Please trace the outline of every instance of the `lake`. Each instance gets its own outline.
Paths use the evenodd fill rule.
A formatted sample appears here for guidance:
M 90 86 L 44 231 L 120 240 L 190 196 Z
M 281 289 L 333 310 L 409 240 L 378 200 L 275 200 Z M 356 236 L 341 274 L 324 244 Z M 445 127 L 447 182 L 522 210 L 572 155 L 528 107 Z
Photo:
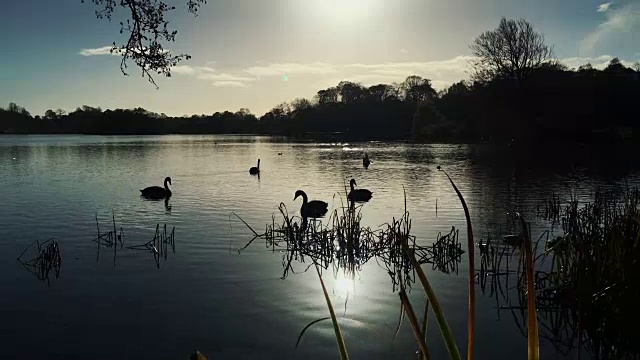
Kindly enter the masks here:
M 291 213 L 298 213 L 302 200 L 293 201 L 295 190 L 304 189 L 311 199 L 327 200 L 330 210 L 342 206 L 338 195 L 351 178 L 374 193 L 371 201 L 362 207 L 363 224 L 374 228 L 404 214 L 404 192 L 412 223 L 411 233 L 422 243 L 434 242 L 439 232 L 448 233 L 453 225 L 460 230 L 460 240 L 466 239 L 465 217 L 459 200 L 438 165 L 446 170 L 461 190 L 469 206 L 477 240 L 500 235 L 508 211 L 521 211 L 532 224 L 533 238 L 550 225 L 535 218 L 535 205 L 557 193 L 587 198 L 598 187 L 613 188 L 640 183 L 640 152 L 623 148 L 578 146 L 524 148 L 515 146 L 464 145 L 422 145 L 393 142 L 339 143 L 293 143 L 281 138 L 246 136 L 1 136 L 0 143 L 0 264 L 1 358 L 97 359 L 136 358 L 185 359 L 198 348 L 210 359 L 326 359 L 339 357 L 330 320 L 321 322 L 308 329 L 296 350 L 297 335 L 309 322 L 329 315 L 316 272 L 296 262 L 296 273 L 283 278 L 282 252 L 271 252 L 260 239 L 239 254 L 237 250 L 253 238 L 251 230 L 230 213 L 238 214 L 257 231 L 264 231 L 282 201 Z M 399 299 L 385 270 L 374 261 L 366 263 L 353 281 L 327 270 L 324 275 L 352 359 L 413 359 L 417 348 L 407 318 L 394 339 L 400 312 Z M 492 295 L 477 291 L 476 358 L 526 358 L 527 343 L 512 312 L 498 309 Z M 467 269 L 465 253 L 456 275 L 424 267 L 442 304 L 462 355 L 466 358 L 467 316 Z M 153 238 L 157 224 L 175 229 L 175 248 L 156 264 L 152 253 L 128 249 L 116 250 L 115 264 L 112 249 L 104 248 L 96 255 L 96 213 L 102 232 L 110 231 L 112 213 L 118 228 L 123 227 L 125 247 L 145 243 Z M 52 238 L 59 242 L 62 258 L 60 277 L 50 276 L 49 287 L 15 260 L 29 243 Z M 160 202 L 142 200 L 138 189 L 161 184 L 166 175 L 172 178 L 170 209 Z M 432 358 L 447 358 L 446 350 L 432 315 L 427 330 Z M 568 354 L 543 337 L 540 356 L 544 359 L 575 358 L 575 349 Z M 424 292 L 416 283 L 410 296 L 421 317 Z M 261 177 L 251 176 L 247 171 L 261 158 Z M 373 163 L 367 170 L 362 167 L 362 154 L 367 151 Z

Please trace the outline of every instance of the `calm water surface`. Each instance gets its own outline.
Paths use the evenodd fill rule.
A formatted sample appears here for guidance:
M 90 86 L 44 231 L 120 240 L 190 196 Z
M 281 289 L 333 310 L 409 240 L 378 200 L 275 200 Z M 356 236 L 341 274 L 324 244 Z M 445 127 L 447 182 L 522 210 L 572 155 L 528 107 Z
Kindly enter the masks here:
M 423 243 L 434 241 L 438 233 L 460 227 L 460 238 L 466 237 L 464 215 L 460 203 L 437 165 L 443 166 L 457 183 L 470 206 L 476 236 L 495 231 L 504 223 L 506 211 L 520 210 L 532 218 L 534 205 L 554 192 L 587 196 L 598 186 L 611 187 L 639 183 L 638 159 L 619 156 L 614 150 L 568 147 L 543 156 L 537 150 L 464 145 L 419 145 L 396 143 L 293 143 L 265 137 L 216 136 L 106 137 L 80 136 L 0 136 L 0 286 L 1 290 L 0 358 L 101 359 L 183 359 L 198 348 L 211 359 L 325 359 L 338 357 L 331 322 L 319 323 L 308 331 L 297 350 L 293 349 L 299 332 L 309 322 L 328 314 L 315 272 L 296 274 L 282 280 L 282 254 L 269 252 L 258 242 L 240 254 L 236 251 L 252 238 L 250 230 L 229 214 L 237 212 L 256 230 L 263 230 L 282 201 L 294 213 L 302 202 L 293 200 L 294 191 L 303 188 L 311 199 L 325 199 L 333 209 L 341 204 L 336 195 L 350 178 L 374 192 L 373 200 L 362 209 L 364 225 L 375 227 L 403 214 L 403 186 L 412 221 L 412 232 Z M 399 336 L 393 339 L 399 313 L 399 301 L 386 272 L 374 262 L 367 264 L 352 283 L 340 274 L 325 273 L 352 359 L 413 359 L 416 348 L 408 322 L 403 322 Z M 526 358 L 526 343 L 510 313 L 499 312 L 489 294 L 478 294 L 476 351 L 478 358 Z M 152 239 L 157 224 L 176 228 L 176 253 L 161 261 L 159 270 L 150 253 L 127 250 L 120 251 L 114 268 L 112 253 L 105 249 L 96 262 L 96 212 L 103 227 L 109 226 L 112 211 L 125 232 L 125 245 L 140 244 Z M 466 357 L 466 260 L 464 256 L 458 274 L 445 274 L 425 267 L 439 296 L 462 353 Z M 60 278 L 52 280 L 49 287 L 23 268 L 15 259 L 30 242 L 54 237 L 61 244 L 63 263 Z M 169 211 L 162 203 L 140 199 L 138 189 L 161 184 L 166 175 L 173 179 Z M 433 320 L 428 327 L 430 350 L 435 359 L 448 356 Z M 565 359 L 558 349 L 543 339 L 541 352 L 544 359 Z M 258 157 L 262 159 L 260 178 L 247 174 Z M 373 162 L 367 171 L 361 165 L 362 152 L 368 152 Z M 411 297 L 421 305 L 421 289 L 416 285 Z M 535 222 L 534 233 L 547 225 Z M 307 265 L 297 264 L 296 269 L 302 271 Z

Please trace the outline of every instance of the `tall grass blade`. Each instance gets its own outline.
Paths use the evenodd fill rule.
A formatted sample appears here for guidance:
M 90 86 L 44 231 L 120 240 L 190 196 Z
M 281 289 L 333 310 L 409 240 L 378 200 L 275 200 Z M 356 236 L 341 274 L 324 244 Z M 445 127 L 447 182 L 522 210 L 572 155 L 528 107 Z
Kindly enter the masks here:
M 428 280 L 414 254 L 409 247 L 406 241 L 403 244 L 404 250 L 411 262 L 426 293 L 428 299 L 432 306 L 440 330 L 451 359 L 456 360 L 461 360 L 460 354 L 454 338 L 446 320 L 445 316 L 438 299 Z
M 250 231 L 252 231 L 255 236 L 258 237 L 260 236 L 248 223 L 237 214 L 234 212 L 232 212 L 229 216 L 229 220 L 233 214 L 234 215 L 244 223 Z M 231 227 L 231 224 L 230 225 Z
M 348 360 L 349 358 L 343 336 L 340 329 L 330 298 L 321 275 L 317 264 L 314 264 L 320 281 L 330 315 L 333 325 L 338 347 L 340 352 L 341 360 Z
M 420 329 L 417 318 L 414 311 L 412 305 L 403 289 L 399 294 L 403 307 L 408 317 L 415 337 L 421 351 L 420 358 L 428 360 L 429 359 L 429 355 L 425 340 Z
M 468 360 L 473 360 L 474 354 L 475 310 L 475 273 L 474 242 L 471 221 L 469 211 L 466 203 L 460 191 L 447 173 L 438 166 L 438 170 L 440 170 L 446 175 L 460 200 L 464 210 L 467 226 L 468 249 L 469 269 L 469 281 L 468 286 L 469 300 L 468 311 L 469 315 L 468 322 Z
M 539 360 L 539 337 L 537 319 L 536 300 L 534 270 L 532 248 L 532 246 L 527 224 L 519 213 L 516 213 L 519 219 L 523 230 L 524 241 L 523 244 L 525 253 L 527 286 L 527 312 L 528 334 L 528 360 Z
M 424 315 L 423 319 L 422 328 L 422 335 L 424 339 L 424 340 L 426 344 L 426 336 L 428 320 L 429 305 L 429 301 L 428 299 L 424 299 L 426 300 L 425 305 Z M 425 359 L 427 358 L 423 359 L 421 360 L 427 360 Z
M 324 318 L 317 319 L 311 322 L 303 328 L 303 329 L 299 335 L 296 343 L 295 348 L 297 348 L 306 330 L 313 325 L 321 321 L 327 320 L 331 318 L 329 317 L 322 317 Z
M 401 309 L 399 318 L 398 325 L 394 334 L 393 339 L 394 341 L 397 336 L 400 330 L 402 322 L 404 317 L 404 312 L 405 314 L 404 308 L 401 303 L 400 309 L 400 311 Z

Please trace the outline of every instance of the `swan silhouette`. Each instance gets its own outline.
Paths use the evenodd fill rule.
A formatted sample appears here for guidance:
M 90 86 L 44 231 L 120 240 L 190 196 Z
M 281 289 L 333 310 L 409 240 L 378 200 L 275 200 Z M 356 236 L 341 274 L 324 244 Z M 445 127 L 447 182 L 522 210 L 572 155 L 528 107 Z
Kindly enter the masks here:
M 297 190 L 294 199 L 295 201 L 300 195 L 303 199 L 303 203 L 300 209 L 300 213 L 303 218 L 319 218 L 324 217 L 328 210 L 328 203 L 323 201 L 317 200 L 308 201 L 308 198 L 305 192 L 301 190 Z
M 255 167 L 251 167 L 249 171 L 250 174 L 254 175 L 259 174 L 260 170 L 260 159 L 258 159 L 257 166 Z
M 354 189 L 355 184 L 356 186 L 356 180 L 351 178 L 350 183 L 350 187 L 351 189 L 347 196 L 348 201 L 355 202 L 365 202 L 369 201 L 372 197 L 372 193 L 370 190 L 366 189 Z
M 365 153 L 363 160 L 363 165 L 366 169 L 370 165 L 371 161 L 370 161 L 367 153 Z
M 167 176 L 164 180 L 164 188 L 157 186 L 153 186 L 140 190 L 142 196 L 146 198 L 155 199 L 161 199 L 170 197 L 172 194 L 171 190 L 169 190 L 168 184 L 171 184 L 171 178 Z

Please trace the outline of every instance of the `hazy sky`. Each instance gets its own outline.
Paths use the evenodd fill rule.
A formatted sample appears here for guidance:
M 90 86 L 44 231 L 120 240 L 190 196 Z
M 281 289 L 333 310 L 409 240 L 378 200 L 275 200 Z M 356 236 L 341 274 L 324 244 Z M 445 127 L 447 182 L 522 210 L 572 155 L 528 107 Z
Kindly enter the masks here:
M 435 87 L 440 89 L 467 76 L 468 46 L 479 33 L 496 27 L 501 17 L 516 18 L 523 17 L 544 33 L 548 43 L 554 46 L 556 56 L 572 68 L 587 62 L 602 66 L 615 55 L 630 64 L 640 58 L 640 1 L 546 0 L 210 0 L 195 18 L 186 12 L 186 0 L 164 0 L 177 6 L 178 10 L 170 15 L 171 26 L 179 30 L 176 42 L 166 45 L 174 51 L 189 53 L 194 57 L 175 70 L 171 79 L 157 77 L 158 90 L 140 76 L 140 72 L 131 64 L 129 77 L 123 77 L 119 69 L 120 58 L 109 54 L 103 49 L 114 41 L 122 43 L 119 33 L 119 17 L 111 23 L 94 18 L 95 7 L 89 0 L 83 5 L 80 0 L 0 0 L 0 107 L 14 101 L 36 114 L 43 114 L 46 109 L 62 108 L 69 111 L 84 104 L 106 108 L 129 108 L 139 106 L 169 115 L 206 114 L 246 107 L 259 116 L 280 102 L 300 97 L 311 97 L 320 89 L 335 85 L 341 80 L 352 80 L 368 85 L 401 81 L 412 73 L 431 79 Z

